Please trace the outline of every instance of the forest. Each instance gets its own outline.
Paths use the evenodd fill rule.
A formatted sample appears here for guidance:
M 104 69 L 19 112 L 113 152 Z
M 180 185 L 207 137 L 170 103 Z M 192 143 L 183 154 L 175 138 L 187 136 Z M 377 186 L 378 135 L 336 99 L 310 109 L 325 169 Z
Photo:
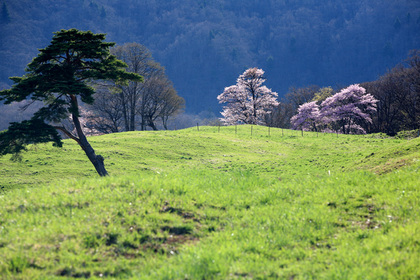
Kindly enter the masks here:
M 63 29 L 75 28 L 108 34 L 106 39 L 121 45 L 130 42 L 142 43 L 150 50 L 155 60 L 162 65 L 179 95 L 185 99 L 185 113 L 218 117 L 221 109 L 216 97 L 247 68 L 256 67 L 264 69 L 268 87 L 279 94 L 280 99 L 295 89 L 308 87 L 312 85 L 339 89 L 354 83 L 361 83 L 374 81 L 408 57 L 409 51 L 420 47 L 420 5 L 417 0 L 361 1 L 327 0 L 321 5 L 315 0 L 282 1 L 266 0 L 262 1 L 246 0 L 238 2 L 221 0 L 179 1 L 128 0 L 123 2 L 106 0 L 99 1 L 91 0 L 57 1 L 1 0 L 0 8 L 0 89 L 8 88 L 11 84 L 9 77 L 22 75 L 26 66 L 36 55 L 38 49 L 47 45 L 53 33 Z

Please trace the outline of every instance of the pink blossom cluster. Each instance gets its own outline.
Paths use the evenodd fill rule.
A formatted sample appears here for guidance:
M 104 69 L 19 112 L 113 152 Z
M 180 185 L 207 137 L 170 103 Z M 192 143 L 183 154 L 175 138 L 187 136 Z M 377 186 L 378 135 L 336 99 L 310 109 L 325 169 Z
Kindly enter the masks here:
M 263 78 L 264 72 L 262 69 L 255 68 L 251 68 L 246 70 L 243 74 L 238 77 L 236 85 L 233 85 L 225 88 L 223 93 L 218 96 L 219 103 L 228 103 L 223 108 L 221 121 L 229 125 L 241 123 L 248 124 L 265 124 L 265 116 L 271 112 L 272 108 L 279 104 L 277 100 L 278 94 L 272 91 L 262 84 L 267 80 Z
M 306 131 L 312 131 L 317 130 L 317 126 L 319 125 L 320 118 L 320 114 L 319 107 L 316 102 L 317 101 L 311 101 L 313 102 L 308 102 L 303 104 L 299 106 L 298 110 L 298 114 L 297 114 L 291 118 L 291 122 L 294 129 L 298 129 L 299 128 Z
M 366 93 L 365 89 L 357 84 L 354 84 L 344 89 L 323 101 L 320 106 L 314 101 L 303 104 L 298 108 L 298 113 L 291 118 L 291 124 L 294 129 L 298 129 L 314 131 L 329 131 L 334 130 L 346 134 L 364 134 L 367 132 L 362 126 L 373 122 L 371 116 L 376 110 L 376 104 L 378 101 L 370 94 Z

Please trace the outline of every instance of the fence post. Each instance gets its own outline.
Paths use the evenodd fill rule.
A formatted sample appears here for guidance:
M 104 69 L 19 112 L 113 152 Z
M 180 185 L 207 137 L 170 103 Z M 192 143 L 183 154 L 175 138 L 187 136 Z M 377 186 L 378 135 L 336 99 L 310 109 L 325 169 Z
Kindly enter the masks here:
M 270 137 L 271 136 L 270 133 L 270 126 L 268 126 L 268 136 Z
M 303 136 L 303 129 L 302 127 L 301 132 L 302 138 Z
M 253 134 L 253 126 L 251 124 L 251 138 Z
M 237 125 L 235 123 L 235 136 L 237 133 Z
M 199 131 L 199 123 L 197 123 L 197 131 Z

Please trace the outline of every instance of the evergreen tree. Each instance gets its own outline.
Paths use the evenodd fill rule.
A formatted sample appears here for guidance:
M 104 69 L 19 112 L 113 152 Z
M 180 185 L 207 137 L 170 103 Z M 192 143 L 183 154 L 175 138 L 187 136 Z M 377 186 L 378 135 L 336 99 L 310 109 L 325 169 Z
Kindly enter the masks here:
M 96 154 L 85 136 L 79 119 L 80 115 L 79 100 L 89 104 L 93 104 L 95 91 L 90 85 L 97 80 L 113 80 L 121 83 L 131 80 L 143 81 L 139 74 L 129 73 L 124 70 L 127 65 L 110 54 L 109 50 L 115 43 L 104 42 L 106 34 L 94 34 L 89 31 L 85 32 L 73 29 L 56 32 L 50 45 L 40 51 L 39 55 L 26 67 L 26 76 L 9 78 L 15 83 L 11 89 L 0 91 L 0 101 L 5 99 L 5 104 L 22 101 L 27 99 L 44 102 L 44 106 L 36 112 L 30 120 L 19 123 L 12 123 L 8 130 L 0 133 L 0 155 L 11 153 L 16 159 L 28 144 L 52 141 L 58 146 L 62 144 L 57 131 L 62 132 L 78 143 L 94 166 L 100 176 L 108 175 L 104 165 L 104 158 Z M 60 125 L 61 121 L 68 119 L 70 114 L 76 132 L 74 134 L 62 125 Z

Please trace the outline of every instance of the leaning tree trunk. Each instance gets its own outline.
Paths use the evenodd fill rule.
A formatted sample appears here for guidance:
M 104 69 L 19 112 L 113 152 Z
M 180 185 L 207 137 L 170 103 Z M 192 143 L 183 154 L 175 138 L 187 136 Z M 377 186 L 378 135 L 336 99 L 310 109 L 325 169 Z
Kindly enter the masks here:
M 94 166 L 97 172 L 100 176 L 108 176 L 108 173 L 105 168 L 104 163 L 104 158 L 100 155 L 96 155 L 95 151 L 87 140 L 86 136 L 85 135 L 82 130 L 80 122 L 78 117 L 76 114 L 72 113 L 72 117 L 78 136 L 78 143 Z M 72 96 L 72 105 L 76 108 L 78 108 L 77 101 L 76 97 Z

